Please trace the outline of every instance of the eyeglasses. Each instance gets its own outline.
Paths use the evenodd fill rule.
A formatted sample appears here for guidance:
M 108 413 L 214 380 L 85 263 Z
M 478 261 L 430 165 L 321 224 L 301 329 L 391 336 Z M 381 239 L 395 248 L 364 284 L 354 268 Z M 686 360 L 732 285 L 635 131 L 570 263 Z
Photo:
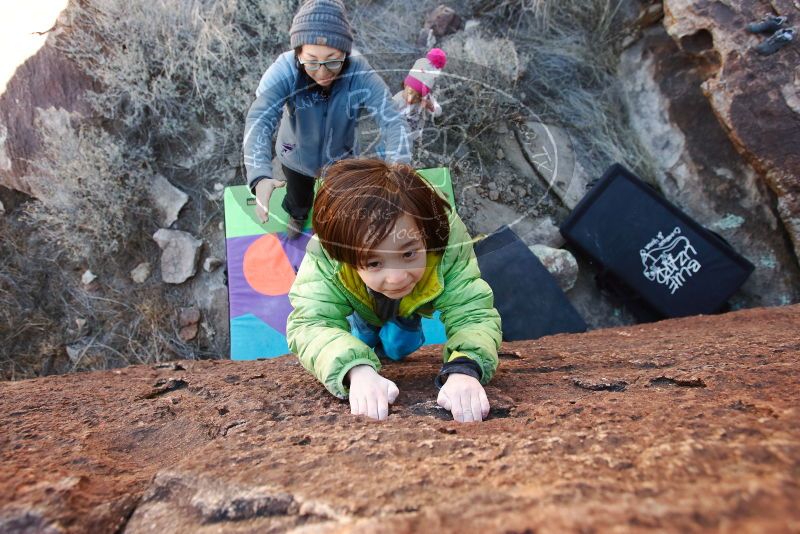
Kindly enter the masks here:
M 299 63 L 305 67 L 309 72 L 314 72 L 320 69 L 320 67 L 325 66 L 328 70 L 332 72 L 340 70 L 342 68 L 345 58 L 335 59 L 323 61 L 310 61 L 298 59 Z

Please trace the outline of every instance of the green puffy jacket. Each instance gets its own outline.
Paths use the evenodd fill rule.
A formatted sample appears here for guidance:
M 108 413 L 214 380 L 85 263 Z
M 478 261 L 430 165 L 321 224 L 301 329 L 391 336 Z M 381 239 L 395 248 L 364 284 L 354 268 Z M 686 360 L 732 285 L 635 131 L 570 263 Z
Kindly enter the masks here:
M 369 323 L 380 326 L 381 322 L 373 309 L 373 302 L 365 285 L 353 267 L 332 259 L 314 236 L 310 242 L 289 295 L 293 309 L 287 320 L 287 338 L 290 349 L 297 354 L 302 365 L 322 382 L 331 393 L 340 398 L 347 398 L 348 390 L 343 383 L 347 372 L 354 366 L 367 364 L 379 371 L 381 364 L 374 351 L 351 334 L 347 316 L 356 311 Z M 497 351 L 501 340 L 501 323 L 499 314 L 493 306 L 493 292 L 481 277 L 469 234 L 461 219 L 453 212 L 450 216 L 450 234 L 447 249 L 443 254 L 428 253 L 426 270 L 412 292 L 400 301 L 399 315 L 406 318 L 415 312 L 428 317 L 439 309 L 448 339 L 442 357 L 446 362 L 463 355 L 477 362 L 482 372 L 481 383 L 488 384 L 498 365 Z

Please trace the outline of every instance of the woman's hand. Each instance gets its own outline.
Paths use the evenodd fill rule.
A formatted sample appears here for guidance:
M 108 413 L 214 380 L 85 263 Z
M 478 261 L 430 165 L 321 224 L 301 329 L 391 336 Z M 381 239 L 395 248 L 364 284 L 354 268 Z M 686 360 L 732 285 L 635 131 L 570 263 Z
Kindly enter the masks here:
M 477 379 L 465 374 L 455 373 L 449 375 L 437 398 L 437 403 L 444 408 L 451 411 L 454 420 L 461 422 L 480 422 L 488 416 L 490 408 L 489 402 L 483 387 Z
M 352 368 L 348 373 L 350 384 L 349 400 L 352 414 L 357 415 L 366 415 L 372 419 L 385 420 L 388 416 L 388 405 L 394 402 L 399 394 L 399 390 L 393 382 L 380 376 L 371 365 L 359 365 Z
M 262 223 L 266 223 L 269 219 L 269 204 L 272 193 L 275 188 L 284 187 L 286 182 L 270 178 L 262 178 L 256 185 L 256 214 L 258 218 Z

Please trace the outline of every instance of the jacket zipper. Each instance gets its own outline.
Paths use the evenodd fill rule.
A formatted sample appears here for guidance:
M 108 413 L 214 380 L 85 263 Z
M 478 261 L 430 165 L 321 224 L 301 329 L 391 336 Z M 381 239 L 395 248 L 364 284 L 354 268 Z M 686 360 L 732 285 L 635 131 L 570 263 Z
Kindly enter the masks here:
M 323 140 L 318 157 L 318 162 L 327 161 L 323 159 L 323 153 L 326 144 L 328 140 L 327 129 L 326 131 L 327 116 L 328 108 L 331 95 L 327 95 L 324 101 L 323 113 L 322 120 L 322 140 Z

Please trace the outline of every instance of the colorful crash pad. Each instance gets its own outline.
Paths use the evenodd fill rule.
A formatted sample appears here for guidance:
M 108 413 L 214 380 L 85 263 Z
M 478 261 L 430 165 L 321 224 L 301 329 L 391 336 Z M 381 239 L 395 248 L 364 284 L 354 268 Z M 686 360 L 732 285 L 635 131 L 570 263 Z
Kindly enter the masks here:
M 255 212 L 255 199 L 245 185 L 226 187 L 224 197 L 230 320 L 230 358 L 236 360 L 247 360 L 276 357 L 290 352 L 286 340 L 286 320 L 292 308 L 288 298 L 288 293 L 304 255 L 306 246 L 312 234 L 310 216 L 303 235 L 291 241 L 286 236 L 287 215 L 280 206 L 285 196 L 285 187 L 274 190 L 270 202 L 270 220 L 264 224 L 258 221 Z M 445 168 L 421 169 L 420 174 L 446 195 L 451 205 L 455 205 L 449 170 Z M 423 318 L 423 327 L 427 345 L 446 342 L 445 330 L 436 313 L 433 319 Z

